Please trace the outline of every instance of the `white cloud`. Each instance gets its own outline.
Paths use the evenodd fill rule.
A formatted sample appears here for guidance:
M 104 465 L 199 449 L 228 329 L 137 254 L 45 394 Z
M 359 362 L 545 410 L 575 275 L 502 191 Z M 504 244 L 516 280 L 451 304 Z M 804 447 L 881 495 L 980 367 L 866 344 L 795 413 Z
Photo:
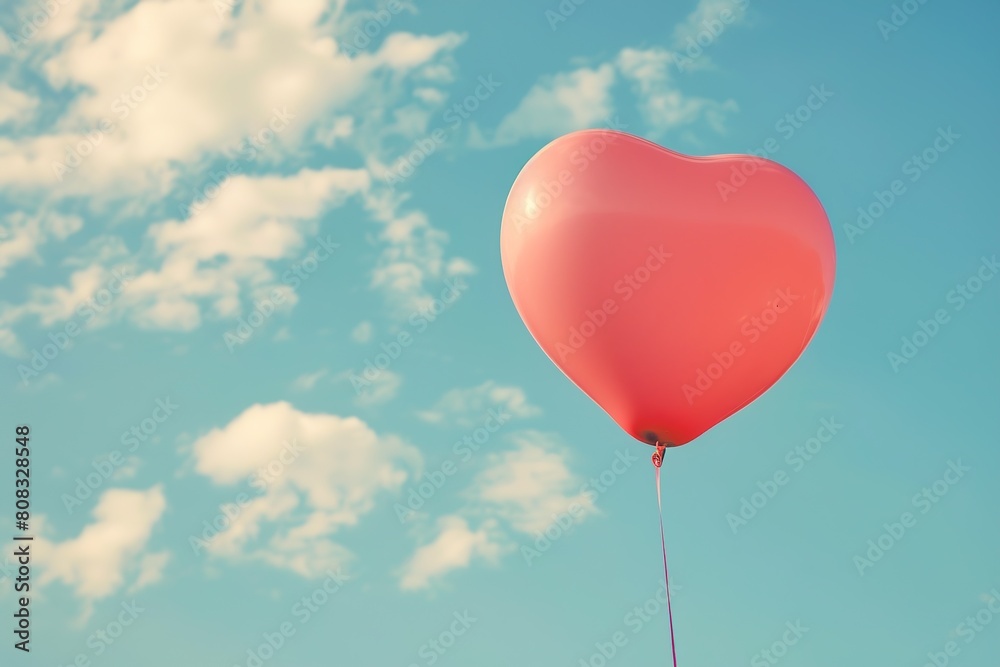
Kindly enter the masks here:
M 80 268 L 88 267 L 94 264 L 107 265 L 129 256 L 129 251 L 124 239 L 118 236 L 109 234 L 100 234 L 89 239 L 86 243 L 77 247 L 72 255 L 66 257 L 61 263 L 65 266 Z
M 596 512 L 594 492 L 587 492 L 583 487 L 583 481 L 570 471 L 567 462 L 568 450 L 547 436 L 532 431 L 515 435 L 516 448 L 490 455 L 488 466 L 477 478 L 467 495 L 476 502 L 481 503 L 508 522 L 517 531 L 531 535 L 544 531 L 561 514 L 570 514 L 577 518 Z
M 297 296 L 273 273 L 270 263 L 293 257 L 303 249 L 307 236 L 318 233 L 318 217 L 325 209 L 340 206 L 349 196 L 363 192 L 369 185 L 369 177 L 365 171 L 327 168 L 317 171 L 304 169 L 292 176 L 234 177 L 221 188 L 217 197 L 184 221 L 171 220 L 152 226 L 148 233 L 161 259 L 160 269 L 142 273 L 130 284 L 125 301 L 135 309 L 134 320 L 143 327 L 188 330 L 197 327 L 201 320 L 199 301 L 209 300 L 217 317 L 235 317 L 242 309 L 241 297 L 271 298 L 275 288 L 285 294 L 285 307 L 293 306 Z
M 334 118 L 327 122 L 321 120 L 316 130 L 316 140 L 328 148 L 338 145 L 346 139 L 350 138 L 354 133 L 354 119 L 350 116 L 340 116 Z
M 5 83 L 0 83 L 0 125 L 11 122 L 18 125 L 29 119 L 36 109 L 39 103 L 38 98 L 13 88 Z
M 136 274 L 101 314 L 101 323 L 126 316 L 142 328 L 190 331 L 201 325 L 206 312 L 217 318 L 237 318 L 243 308 L 260 299 L 272 299 L 275 289 L 283 294 L 282 308 L 292 308 L 298 298 L 275 269 L 281 259 L 286 265 L 299 256 L 310 237 L 319 232 L 318 215 L 355 194 L 363 194 L 370 182 L 366 171 L 328 168 L 320 171 L 304 170 L 289 177 L 235 177 L 220 190 L 219 195 L 184 221 L 170 220 L 151 226 L 146 236 L 153 255 L 142 260 L 129 258 L 129 265 L 153 261 L 159 265 Z M 447 235 L 431 226 L 424 215 L 416 211 L 398 219 L 394 211 L 380 211 L 378 215 L 387 215 L 382 236 L 386 246 L 373 272 L 372 285 L 384 293 L 393 313 L 403 319 L 433 304 L 432 286 L 448 278 L 465 276 L 476 270 L 465 259 L 444 257 Z M 80 306 L 113 281 L 114 273 L 101 262 L 75 269 L 66 286 L 30 287 L 30 300 L 20 305 L 0 304 L 0 349 L 10 352 L 23 350 L 10 326 L 32 315 L 45 327 L 70 319 Z M 36 247 L 49 238 L 75 230 L 68 223 L 57 229 L 51 222 L 11 225 L 8 242 L 0 242 L 0 276 L 5 266 L 32 255 Z M 399 377 L 388 374 L 368 400 L 377 402 L 391 398 L 399 384 Z M 119 251 L 97 259 L 107 262 L 120 257 L 123 246 L 111 244 Z M 355 335 L 366 334 L 364 326 Z
M 418 211 L 400 212 L 403 197 L 387 192 L 369 198 L 369 208 L 373 217 L 384 225 L 379 239 L 386 244 L 372 272 L 371 286 L 384 294 L 394 315 L 404 321 L 413 314 L 427 311 L 432 305 L 435 298 L 431 291 L 431 285 L 441 285 L 445 280 L 465 277 L 475 273 L 475 267 L 466 260 L 458 258 L 448 259 L 445 255 L 445 247 L 449 239 L 447 233 L 432 226 L 426 215 Z
M 592 69 L 586 67 L 544 78 L 532 87 L 515 109 L 502 119 L 491 140 L 482 145 L 506 145 L 530 138 L 550 139 L 565 133 L 607 122 L 613 111 L 611 87 L 615 79 L 615 72 L 612 64 L 604 64 Z
M 25 353 L 25 349 L 23 345 L 18 339 L 15 333 L 9 328 L 0 327 L 0 351 L 8 356 L 17 358 L 22 357 Z
M 135 581 L 129 589 L 130 593 L 135 592 L 160 581 L 162 578 L 163 572 L 171 557 L 170 552 L 165 551 L 143 555 L 139 565 L 139 573 Z
M 77 216 L 54 213 L 40 214 L 30 216 L 22 212 L 15 212 L 7 215 L 0 226 L 0 277 L 4 276 L 9 267 L 24 259 L 32 259 L 40 263 L 41 259 L 38 253 L 39 247 L 52 240 L 61 241 L 82 229 L 83 221 Z
M 297 391 L 308 391 L 313 389 L 319 381 L 329 373 L 326 369 L 321 369 L 321 370 L 311 373 L 304 374 L 295 379 L 292 384 L 292 388 Z
M 11 42 L 11 38 L 17 42 L 14 51 L 20 53 L 35 47 L 45 48 L 50 44 L 78 31 L 100 8 L 101 0 L 79 0 L 75 2 L 56 2 L 50 5 L 34 5 L 24 3 L 25 9 L 21 22 L 13 24 L 17 27 L 7 33 L 8 39 L 0 41 L 0 52 L 7 52 L 6 48 Z M 42 9 L 43 20 L 36 16 L 36 9 Z
M 362 321 L 351 331 L 351 339 L 358 343 L 367 343 L 372 339 L 373 333 L 373 326 L 371 322 L 367 321 Z
M 367 189 L 370 180 L 366 171 L 329 168 L 318 170 L 304 169 L 291 176 L 235 176 L 219 190 L 218 195 L 184 221 L 168 220 L 151 226 L 146 235 L 152 254 L 143 260 L 159 264 L 132 277 L 101 315 L 126 315 L 142 328 L 189 331 L 201 325 L 205 308 L 217 318 L 237 318 L 246 303 L 265 298 L 273 301 L 274 289 L 284 296 L 276 307 L 291 308 L 297 297 L 272 268 L 278 260 L 289 260 L 302 252 L 308 238 L 318 233 L 320 213 Z M 20 306 L 0 308 L 0 325 L 8 325 L 34 314 L 44 327 L 71 318 L 80 305 L 91 300 L 96 292 L 112 282 L 112 272 L 99 263 L 72 272 L 68 286 L 32 287 L 30 301 Z M 24 255 L 27 241 L 18 240 L 9 257 Z M 17 230 L 14 239 L 41 237 Z M 2 270 L 5 245 L 0 245 L 0 270 Z M 65 222 L 60 229 L 65 234 L 73 227 Z
M 257 560 L 311 578 L 350 559 L 350 551 L 330 538 L 340 529 L 355 525 L 374 508 L 378 495 L 397 490 L 422 465 L 419 451 L 395 437 L 378 435 L 358 418 L 300 412 L 287 402 L 251 406 L 222 428 L 213 429 L 193 444 L 195 469 L 218 485 L 233 485 L 264 469 L 270 472 L 261 478 L 266 490 L 243 508 L 230 527 L 208 542 L 207 551 L 218 557 L 236 561 Z
M 82 328 L 93 328 L 108 323 L 108 318 L 115 306 L 116 295 L 109 290 L 110 285 L 120 292 L 123 288 L 122 271 L 95 265 L 71 273 L 68 286 L 42 287 L 33 286 L 29 288 L 29 301 L 19 305 L 0 304 L 0 329 L 33 315 L 44 328 L 76 317 L 76 323 Z M 105 307 L 92 300 L 99 290 L 107 290 L 112 301 L 105 301 Z M 15 338 L 13 342 L 19 345 Z
M 206 202 L 184 221 L 171 220 L 150 227 L 149 235 L 166 261 L 192 260 L 207 261 L 221 256 L 234 260 L 273 260 L 287 257 L 304 244 L 303 232 L 315 233 L 317 225 L 315 218 L 326 208 L 339 206 L 350 196 L 368 190 L 369 174 L 363 170 L 325 168 L 321 170 L 304 169 L 291 176 L 234 176 L 222 185 L 217 196 Z
M 437 519 L 435 538 L 419 546 L 401 570 L 400 587 L 406 591 L 430 587 L 450 571 L 471 566 L 478 559 L 493 563 L 517 546 L 510 533 L 515 532 L 536 537 L 556 522 L 570 520 L 574 526 L 596 513 L 596 492 L 587 488 L 587 483 L 568 468 L 569 450 L 551 437 L 535 431 L 524 431 L 511 436 L 514 448 L 490 454 L 484 469 L 462 494 L 466 502 L 461 510 Z M 469 516 L 482 520 L 479 530 L 470 529 Z M 561 522 L 559 530 L 567 530 Z
M 437 534 L 434 540 L 418 548 L 402 569 L 400 575 L 400 587 L 404 590 L 416 590 L 429 587 L 431 583 L 451 571 L 469 567 L 473 560 L 478 558 L 495 563 L 504 550 L 504 546 L 495 533 L 496 523 L 492 521 L 486 521 L 479 530 L 473 531 L 464 518 L 456 515 L 449 515 L 437 520 Z
M 475 387 L 452 389 L 445 393 L 431 409 L 417 413 L 418 417 L 427 422 L 438 424 L 455 424 L 466 427 L 470 427 L 482 421 L 489 410 L 496 409 L 503 415 L 519 418 L 529 418 L 541 414 L 541 410 L 529 403 L 523 390 L 518 387 L 500 385 L 493 381 L 488 381 Z
M 167 506 L 161 487 L 157 485 L 145 491 L 118 489 L 111 489 L 103 493 L 92 513 L 95 521 L 85 526 L 77 537 L 61 542 L 54 542 L 42 537 L 36 538 L 36 556 L 42 568 L 40 583 L 44 585 L 54 581 L 60 581 L 73 588 L 78 597 L 91 601 L 106 597 L 121 588 L 127 577 L 136 574 L 135 585 L 153 583 L 167 560 L 161 552 L 154 561 L 144 561 L 136 568 L 136 563 L 146 548 L 154 528 Z
M 366 407 L 387 403 L 396 396 L 402 383 L 402 377 L 398 374 L 386 369 L 380 371 L 373 379 L 369 379 L 362 375 L 356 376 L 362 379 L 364 384 L 356 400 L 358 405 Z
M 463 43 L 464 37 L 454 33 L 448 33 L 435 37 L 423 35 L 419 36 L 402 32 L 389 35 L 383 43 L 375 57 L 380 62 L 398 71 L 405 71 L 432 61 L 440 52 L 453 50 Z
M 129 456 L 120 467 L 117 468 L 112 475 L 111 479 L 118 481 L 129 479 L 134 477 L 138 471 L 142 462 L 140 458 L 136 456 Z
M 447 95 L 442 91 L 436 88 L 428 87 L 414 89 L 414 96 L 423 101 L 429 104 L 435 105 L 439 105 L 447 100 Z
M 304 234 L 314 233 L 317 217 L 356 194 L 380 229 L 385 248 L 372 272 L 371 286 L 384 294 L 394 315 L 401 318 L 430 303 L 430 295 L 444 279 L 474 272 L 469 261 L 445 256 L 446 234 L 433 226 L 422 212 L 402 210 L 406 197 L 370 179 L 368 166 L 385 162 L 395 142 L 423 137 L 434 106 L 444 104 L 445 96 L 430 93 L 454 78 L 451 54 L 465 39 L 460 34 L 418 35 L 402 32 L 385 34 L 381 44 L 350 58 L 338 47 L 337 38 L 357 15 L 321 0 L 293 3 L 270 0 L 241 4 L 238 13 L 227 9 L 217 16 L 212 4 L 202 0 L 144 1 L 101 8 L 90 0 L 60 8 L 38 37 L 25 44 L 32 57 L 18 60 L 27 75 L 43 77 L 54 89 L 73 93 L 55 122 L 31 137 L 0 137 L 0 183 L 17 197 L 43 193 L 52 200 L 81 194 L 93 209 L 105 212 L 110 200 L 137 218 L 152 205 L 176 195 L 181 179 L 204 185 L 221 156 L 238 154 L 238 173 L 225 181 L 217 196 L 206 199 L 203 192 L 179 199 L 186 205 L 198 199 L 186 219 L 161 220 L 152 226 L 134 258 L 139 276 L 110 314 L 149 329 L 191 330 L 201 325 L 208 311 L 215 318 L 235 318 L 248 301 L 267 293 L 274 283 L 271 262 L 294 257 Z M 3 350 L 22 350 L 11 325 L 30 314 L 56 322 L 67 297 L 79 298 L 106 271 L 107 259 L 92 257 L 90 264 L 77 257 L 68 285 L 32 287 L 33 302 L 0 308 Z M 301 165 L 318 143 L 355 152 L 349 169 L 313 169 L 262 176 L 254 172 L 275 168 L 283 159 Z M 67 150 L 88 153 L 58 181 L 53 166 L 69 162 Z M 25 256 L 23 240 L 7 256 Z M 116 236 L 115 250 L 128 251 Z M 15 91 L 6 95 L 27 104 Z M 94 256 L 89 245 L 80 254 Z
M 385 89 L 384 79 L 415 72 L 457 47 L 464 38 L 454 33 L 431 36 L 397 33 L 388 36 L 378 50 L 350 58 L 338 50 L 324 1 L 296 2 L 294 10 L 275 0 L 240 4 L 240 11 L 215 17 L 211 4 L 201 0 L 142 1 L 106 21 L 78 21 L 67 27 L 73 31 L 44 63 L 43 74 L 54 88 L 82 90 L 51 132 L 17 140 L 0 140 L 0 183 L 54 189 L 63 194 L 86 193 L 106 187 L 105 195 L 122 196 L 141 190 L 162 188 L 176 177 L 177 170 L 261 130 L 277 108 L 286 108 L 296 117 L 275 144 L 288 151 L 299 144 L 317 120 L 347 108 L 367 94 Z M 58 183 L 52 165 L 66 160 L 66 150 L 102 126 L 102 120 L 114 124 L 111 130 L 102 132 L 92 153 Z M 152 79 L 149 71 L 162 72 Z
M 684 93 L 678 86 L 671 68 L 675 54 L 659 47 L 646 49 L 625 48 L 611 62 L 544 77 L 535 84 L 514 110 L 504 117 L 490 138 L 476 126 L 470 133 L 470 145 L 481 148 L 512 144 L 525 139 L 550 139 L 575 130 L 612 123 L 615 108 L 612 89 L 619 75 L 628 83 L 645 122 L 655 134 L 704 120 L 717 132 L 723 132 L 726 116 L 738 108 L 733 100 L 719 101 Z
M 701 46 L 698 41 L 699 33 L 705 33 L 716 38 L 730 26 L 740 22 L 745 18 L 748 0 L 698 0 L 696 7 L 682 22 L 675 27 L 673 34 L 673 40 L 676 48 L 682 49 L 692 45 Z
M 627 48 L 621 51 L 617 59 L 617 64 L 625 78 L 631 82 L 641 112 L 647 124 L 656 132 L 662 132 L 705 119 L 716 132 L 723 132 L 726 115 L 739 109 L 732 99 L 720 102 L 706 98 L 686 95 L 679 89 L 670 68 L 673 56 L 665 50 L 657 48 L 642 50 Z

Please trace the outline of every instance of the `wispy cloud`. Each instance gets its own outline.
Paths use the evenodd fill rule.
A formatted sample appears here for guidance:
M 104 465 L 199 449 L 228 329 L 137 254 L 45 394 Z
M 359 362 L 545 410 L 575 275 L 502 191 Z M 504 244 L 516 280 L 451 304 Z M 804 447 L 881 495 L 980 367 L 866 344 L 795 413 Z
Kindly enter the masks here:
M 665 131 L 692 124 L 704 119 L 715 132 L 724 132 L 726 116 L 739 110 L 736 104 L 732 99 L 721 102 L 702 97 L 685 95 L 678 86 L 671 68 L 673 57 L 668 51 L 656 48 L 641 50 L 626 48 L 618 55 L 617 64 L 625 78 L 630 82 L 643 118 L 653 131 L 652 134 L 661 134 Z
M 429 423 L 470 427 L 482 421 L 484 414 L 491 409 L 496 409 L 510 417 L 527 418 L 541 415 L 541 409 L 529 403 L 523 390 L 518 387 L 500 385 L 493 381 L 488 381 L 474 387 L 452 389 L 445 393 L 430 409 L 419 412 L 417 417 Z
M 604 64 L 593 68 L 583 67 L 570 72 L 545 77 L 532 87 L 514 110 L 505 116 L 489 138 L 483 137 L 481 131 L 476 128 L 470 139 L 473 146 L 481 147 L 509 145 L 528 138 L 551 138 L 568 132 L 593 126 L 607 120 L 613 111 L 612 86 L 615 80 L 615 71 L 612 65 Z
M 438 520 L 436 527 L 436 537 L 430 542 L 418 548 L 408 562 L 400 570 L 400 588 L 409 591 L 426 588 L 449 572 L 469 567 L 474 560 L 481 559 L 486 562 L 495 563 L 505 549 L 502 536 L 496 536 L 496 521 L 487 521 L 477 530 L 472 530 L 464 517 L 449 515 Z
M 513 533 L 535 537 L 553 524 L 559 516 L 573 516 L 572 522 L 577 523 L 596 513 L 595 494 L 584 489 L 584 480 L 570 470 L 568 462 L 569 450 L 554 437 L 535 431 L 523 431 L 510 436 L 513 447 L 490 454 L 483 469 L 461 495 L 464 505 L 461 511 L 450 513 L 438 519 L 433 530 L 433 536 L 422 543 L 400 571 L 400 585 L 403 590 L 416 590 L 437 585 L 451 571 L 469 567 L 478 560 L 496 564 L 502 556 L 516 548 Z M 470 521 L 479 521 L 479 529 L 472 530 Z
M 701 45 L 718 37 L 726 30 L 728 26 L 743 22 L 746 18 L 749 0 L 698 0 L 697 5 L 685 19 L 674 28 L 673 35 L 673 47 L 682 51 L 692 45 Z
M 20 211 L 7 214 L 0 225 L 0 277 L 3 277 L 8 269 L 20 261 L 31 259 L 37 262 L 41 261 L 39 251 L 41 246 L 52 241 L 62 241 L 79 231 L 83 226 L 83 219 L 74 215 L 64 215 L 54 212 L 29 215 Z
M 515 448 L 491 455 L 486 468 L 477 478 L 468 491 L 469 498 L 490 508 L 492 512 L 505 519 L 514 530 L 531 536 L 541 532 L 553 522 L 556 515 L 567 512 L 571 505 L 580 506 L 582 515 L 591 513 L 596 509 L 592 495 L 581 490 L 582 480 L 570 471 L 567 462 L 568 451 L 552 438 L 537 432 L 529 431 L 514 436 Z
M 351 337 L 354 342 L 361 343 L 367 343 L 371 341 L 374 332 L 374 328 L 371 322 L 366 320 L 359 323 L 351 332 Z
M 366 381 L 366 385 L 357 396 L 356 401 L 357 405 L 364 407 L 369 407 L 386 403 L 395 398 L 402 384 L 402 378 L 399 374 L 384 368 L 374 378 Z
M 321 369 L 321 370 L 311 373 L 304 374 L 296 378 L 292 384 L 292 389 L 298 391 L 309 391 L 313 389 L 319 381 L 328 375 L 328 371 L 325 369 Z
M 16 125 L 22 124 L 28 121 L 39 105 L 39 98 L 14 88 L 5 83 L 0 83 L 0 125 L 9 123 Z
M 472 147 L 489 148 L 513 144 L 528 139 L 549 140 L 571 131 L 614 123 L 619 109 L 627 102 L 638 107 L 650 135 L 657 136 L 667 131 L 705 121 L 714 132 L 724 132 L 726 117 L 739 109 L 732 99 L 722 101 L 686 93 L 678 81 L 676 73 L 679 54 L 660 47 L 641 49 L 628 47 L 623 49 L 610 61 L 599 65 L 543 77 L 528 92 L 513 111 L 507 114 L 492 133 L 473 126 L 469 141 Z M 630 94 L 616 99 L 616 84 L 625 83 Z

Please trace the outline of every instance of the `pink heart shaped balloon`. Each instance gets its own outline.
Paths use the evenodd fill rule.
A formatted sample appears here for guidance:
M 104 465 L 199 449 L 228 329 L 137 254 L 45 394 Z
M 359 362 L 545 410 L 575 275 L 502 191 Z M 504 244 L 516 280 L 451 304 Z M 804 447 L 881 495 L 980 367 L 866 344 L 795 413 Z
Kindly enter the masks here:
M 561 370 L 633 437 L 647 443 L 685 444 L 753 401 L 787 371 L 811 340 L 827 309 L 835 278 L 835 251 L 832 232 L 822 205 L 807 184 L 784 166 L 746 154 L 691 158 L 622 132 L 586 129 L 563 136 L 541 149 L 523 168 L 512 187 L 502 216 L 501 251 L 504 273 L 515 306 L 536 341 Z

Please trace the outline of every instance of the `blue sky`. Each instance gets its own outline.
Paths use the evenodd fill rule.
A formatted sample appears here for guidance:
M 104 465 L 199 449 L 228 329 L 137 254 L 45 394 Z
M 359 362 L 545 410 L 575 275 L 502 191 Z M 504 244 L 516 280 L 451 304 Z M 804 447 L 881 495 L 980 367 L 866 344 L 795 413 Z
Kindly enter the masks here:
M 21 3 L 5 11 L 0 96 L 0 350 L 4 358 L 3 428 L 29 423 L 32 432 L 33 640 L 28 665 L 536 665 L 665 664 L 668 652 L 650 448 L 630 439 L 547 360 L 518 319 L 502 279 L 497 238 L 504 199 L 520 167 L 551 138 L 584 127 L 615 127 L 692 155 L 765 151 L 811 184 L 829 214 L 838 247 L 838 280 L 827 318 L 802 358 L 778 384 L 750 406 L 666 459 L 664 496 L 682 665 L 927 664 L 932 654 L 969 667 L 986 667 L 1000 645 L 1000 591 L 996 425 L 1000 280 L 993 280 L 1000 238 L 995 219 L 997 7 L 991 3 L 602 2 L 406 3 L 150 1 L 98 2 Z M 4 610 L 15 605 L 10 577 L 1 571 Z

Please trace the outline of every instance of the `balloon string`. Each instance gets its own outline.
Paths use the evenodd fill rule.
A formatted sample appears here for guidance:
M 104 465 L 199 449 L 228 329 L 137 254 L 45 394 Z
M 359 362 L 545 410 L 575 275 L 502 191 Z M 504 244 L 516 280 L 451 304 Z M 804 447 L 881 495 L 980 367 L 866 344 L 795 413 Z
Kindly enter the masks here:
M 661 467 L 666 447 L 658 442 L 652 458 L 655 468 L 655 476 L 660 528 L 661 546 L 663 562 L 667 603 L 673 667 L 677 667 L 677 658 L 670 589 L 668 562 L 663 517 L 661 486 Z

